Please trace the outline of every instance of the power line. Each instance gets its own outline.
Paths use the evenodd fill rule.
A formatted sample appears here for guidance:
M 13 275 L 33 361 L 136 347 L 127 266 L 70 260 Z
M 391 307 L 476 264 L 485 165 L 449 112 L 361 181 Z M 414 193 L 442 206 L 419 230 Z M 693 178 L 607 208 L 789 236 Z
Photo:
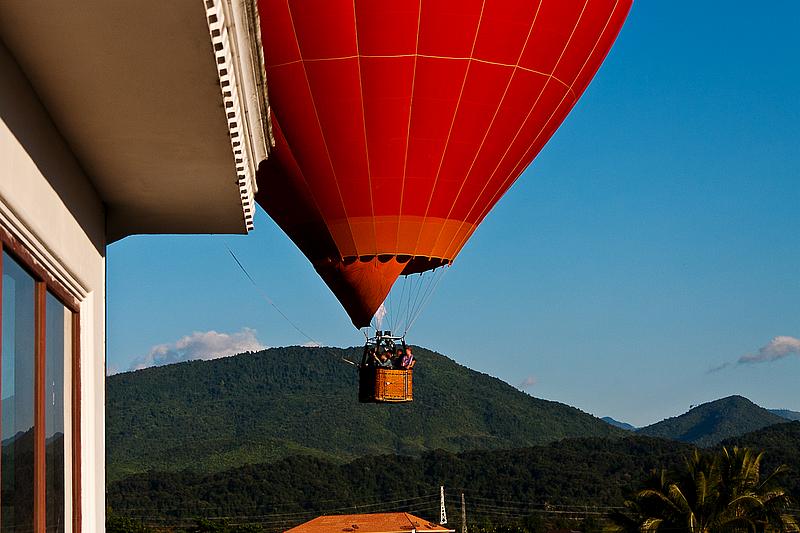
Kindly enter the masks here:
M 356 503 L 349 505 L 330 508 L 312 509 L 283 513 L 272 513 L 261 515 L 249 515 L 252 516 L 270 516 L 287 517 L 311 514 L 326 514 L 330 513 L 334 514 L 338 511 L 396 505 L 405 503 L 418 502 L 421 500 L 438 501 L 439 494 L 432 493 L 430 494 L 414 497 L 391 500 L 385 500 L 369 503 Z M 185 507 L 159 508 L 158 510 L 163 512 L 174 511 L 196 511 L 225 510 L 226 507 L 220 506 L 198 506 L 194 507 Z M 261 508 L 271 506 L 271 504 L 255 504 L 244 506 L 237 505 L 236 508 L 245 509 Z M 121 511 L 138 511 L 136 510 L 149 511 L 153 509 L 149 508 L 143 508 L 122 508 Z M 318 502 L 323 501 L 342 501 L 339 499 L 332 499 L 328 500 L 318 500 Z

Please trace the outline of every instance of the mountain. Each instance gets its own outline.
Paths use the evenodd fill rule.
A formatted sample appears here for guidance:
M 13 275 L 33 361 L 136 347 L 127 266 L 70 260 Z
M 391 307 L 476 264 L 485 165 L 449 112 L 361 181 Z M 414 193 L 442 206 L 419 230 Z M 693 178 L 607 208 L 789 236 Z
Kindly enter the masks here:
M 363 456 L 385 454 L 417 455 L 436 448 L 452 452 L 480 449 L 503 449 L 545 444 L 565 437 L 622 436 L 625 432 L 579 410 L 560 403 L 533 398 L 498 379 L 467 368 L 442 355 L 420 348 L 414 350 L 418 360 L 414 373 L 414 403 L 394 405 L 357 403 L 357 376 L 354 368 L 340 360 L 344 357 L 357 361 L 362 349 L 287 347 L 207 361 L 195 361 L 109 376 L 106 391 L 107 476 L 110 482 L 129 474 L 151 470 L 174 471 L 189 468 L 199 472 L 211 472 L 303 454 L 341 463 Z
M 769 409 L 770 412 L 779 416 L 787 420 L 794 421 L 800 421 L 800 412 L 784 409 Z
M 627 431 L 636 431 L 636 427 L 630 424 L 616 420 L 614 418 L 606 416 L 600 419 L 611 425 Z
M 732 396 L 700 405 L 680 416 L 667 419 L 638 430 L 638 434 L 677 440 L 694 444 L 703 447 L 712 446 L 727 438 L 738 436 L 772 425 L 785 422 L 785 419 L 755 404 L 746 398 L 739 396 Z

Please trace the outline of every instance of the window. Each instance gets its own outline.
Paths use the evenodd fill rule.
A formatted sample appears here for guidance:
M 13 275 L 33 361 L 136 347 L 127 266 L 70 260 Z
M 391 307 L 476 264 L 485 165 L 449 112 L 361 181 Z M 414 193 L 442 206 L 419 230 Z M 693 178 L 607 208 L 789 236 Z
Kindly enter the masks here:
M 0 243 L 2 247 L 0 258 L 0 382 L 0 434 L 2 445 L 0 456 L 0 530 L 4 532 L 58 533 L 79 530 L 80 472 L 78 338 L 79 318 L 77 302 L 19 243 L 0 226 Z
M 34 484 L 34 373 L 35 351 L 35 279 L 4 252 L 2 259 L 2 354 L 0 405 L 2 412 L 2 455 L 0 459 L 0 530 L 5 531 L 29 531 L 33 530 Z
M 65 466 L 64 462 L 66 445 L 65 440 L 65 424 L 66 412 L 65 407 L 69 405 L 69 396 L 65 390 L 65 371 L 71 360 L 72 337 L 71 312 L 56 298 L 49 291 L 46 296 L 45 329 L 44 431 L 45 443 L 45 499 L 46 529 L 48 533 L 65 532 Z

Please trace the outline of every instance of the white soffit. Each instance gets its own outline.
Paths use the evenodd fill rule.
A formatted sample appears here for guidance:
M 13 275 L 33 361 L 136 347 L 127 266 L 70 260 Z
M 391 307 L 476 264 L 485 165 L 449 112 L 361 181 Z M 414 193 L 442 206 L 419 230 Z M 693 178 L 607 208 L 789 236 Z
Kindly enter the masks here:
M 270 145 L 269 120 L 255 0 L 167 0 L 53 2 L 49 0 L 0 1 L 0 37 L 14 56 L 105 203 L 109 242 L 136 233 L 243 233 L 252 228 L 257 163 L 266 158 Z

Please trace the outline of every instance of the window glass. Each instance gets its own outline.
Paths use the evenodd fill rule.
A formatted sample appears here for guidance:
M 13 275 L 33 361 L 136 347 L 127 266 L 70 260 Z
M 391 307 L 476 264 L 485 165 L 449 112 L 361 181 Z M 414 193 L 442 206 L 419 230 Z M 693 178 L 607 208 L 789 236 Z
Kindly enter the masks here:
M 4 252 L 2 260 L 2 357 L 0 383 L 0 395 L 2 411 L 2 456 L 0 460 L 0 528 L 3 532 L 25 532 L 33 530 L 34 482 L 34 352 L 35 348 L 34 295 L 35 283 L 33 278 L 12 258 Z
M 71 361 L 71 314 L 62 303 L 48 292 L 47 294 L 45 320 L 46 324 L 45 357 L 45 382 L 44 393 L 45 423 L 46 521 L 46 532 L 60 533 L 65 531 L 65 462 L 65 423 L 64 419 L 65 407 L 65 365 Z

